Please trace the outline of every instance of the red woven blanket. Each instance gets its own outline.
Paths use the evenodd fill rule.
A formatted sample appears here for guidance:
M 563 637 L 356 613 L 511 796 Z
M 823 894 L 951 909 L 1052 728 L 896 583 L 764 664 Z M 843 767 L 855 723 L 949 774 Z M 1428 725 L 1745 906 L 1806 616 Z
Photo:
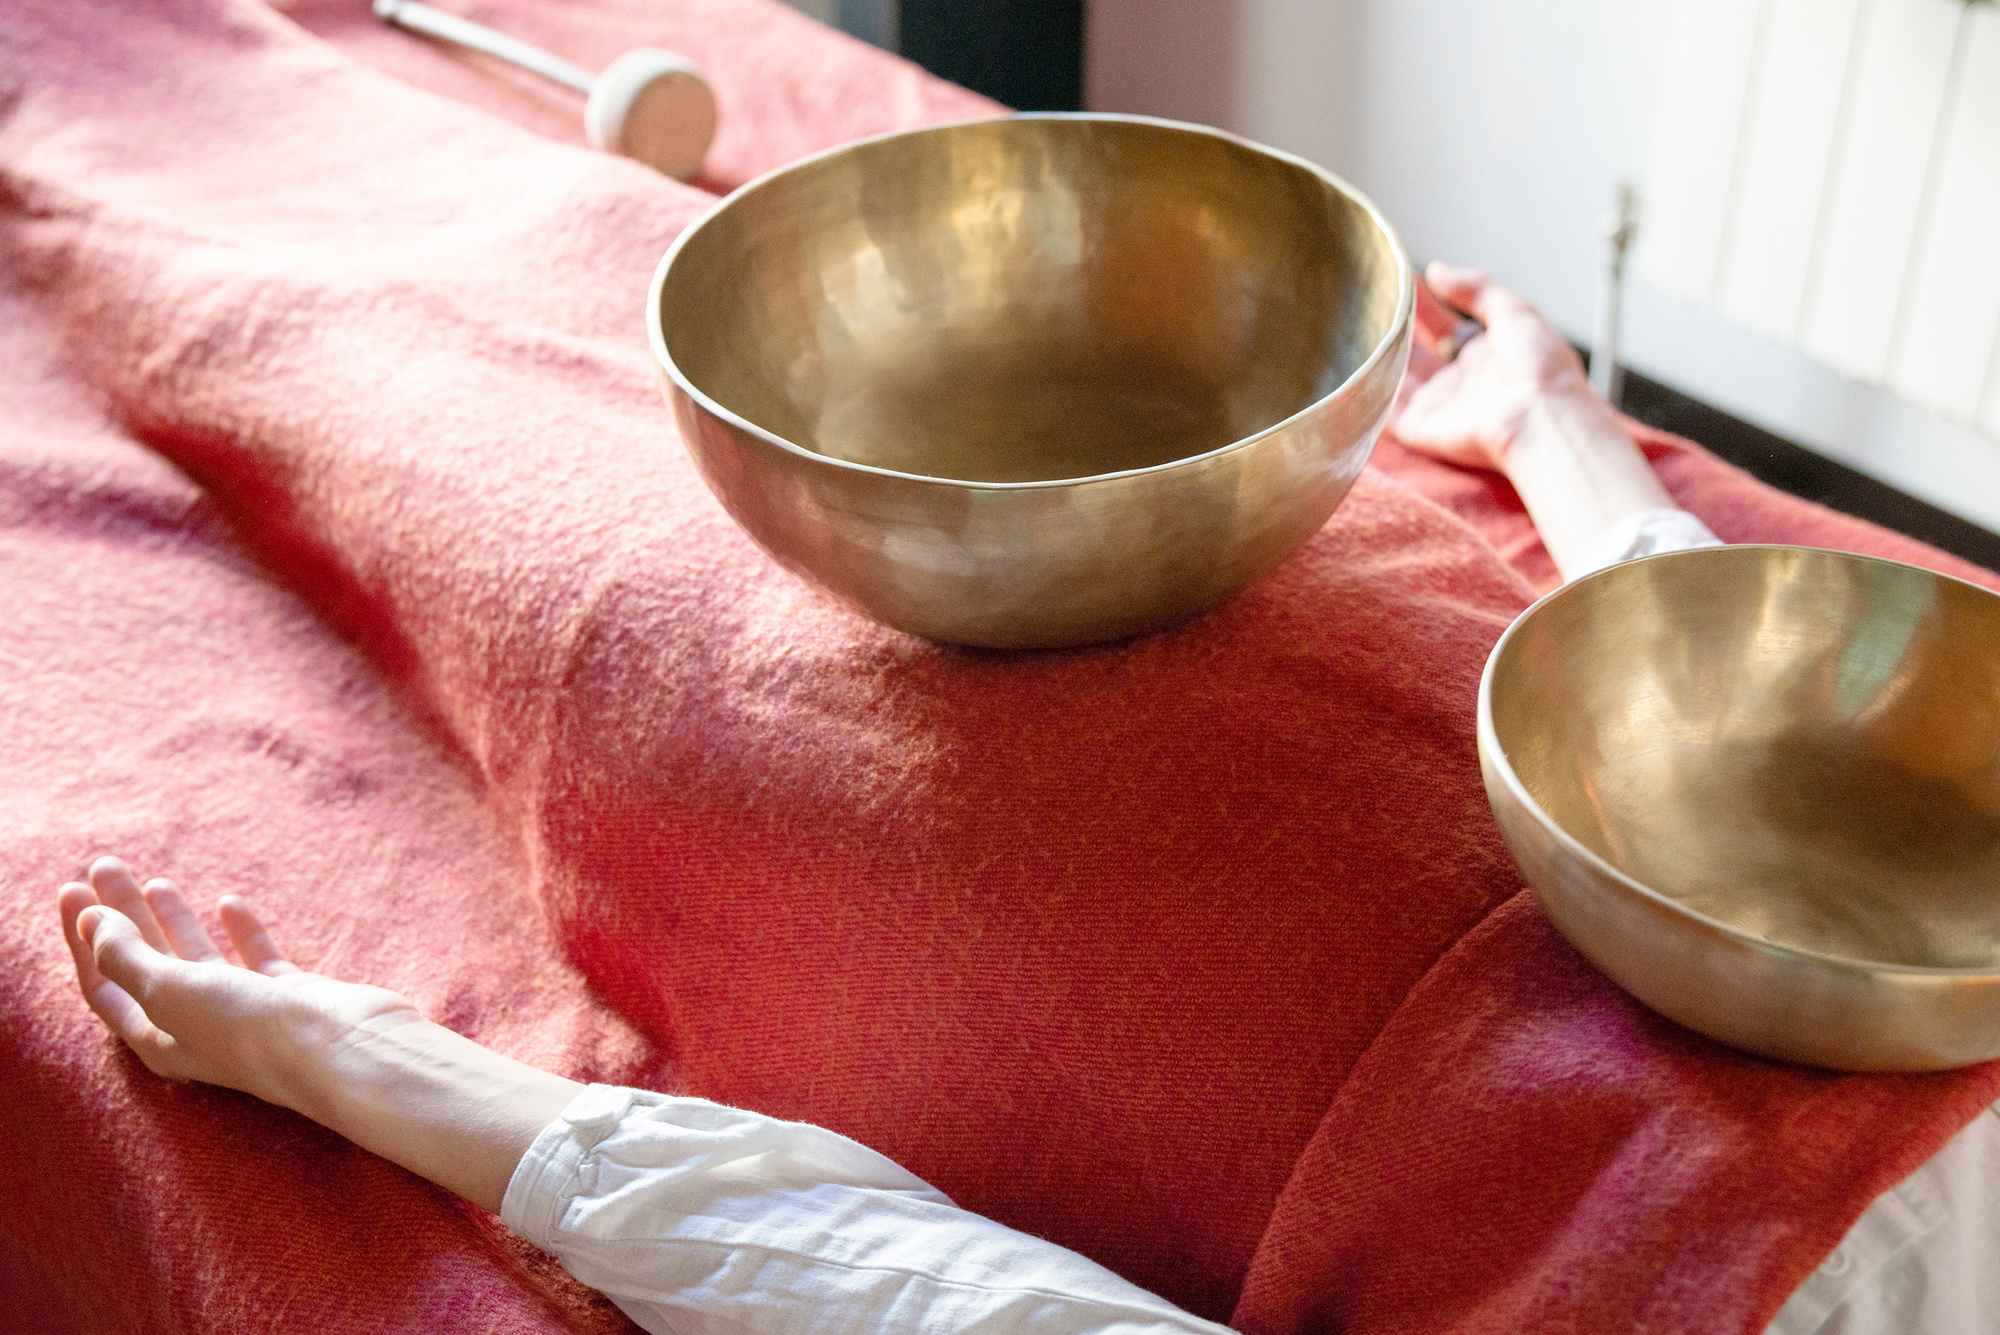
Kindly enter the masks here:
M 1329 525 L 1270 579 L 1184 629 L 1089 651 L 1009 655 L 939 647 L 871 625 L 781 573 L 720 513 L 677 444 L 641 335 L 644 283 L 667 242 L 712 197 L 578 147 L 575 99 L 376 26 L 362 0 L 310 0 L 284 16 L 246 0 L 13 0 L 0 43 L 0 590 L 6 746 L 0 749 L 0 1135 L 0 1327 L 28 1330 L 620 1330 L 624 1319 L 473 1209 L 289 1115 L 226 1092 L 155 1081 L 100 1030 L 75 994 L 49 898 L 95 852 L 267 905 L 297 959 L 399 989 L 468 1035 L 575 1077 L 649 1083 L 826 1124 L 888 1153 L 971 1207 L 1076 1248 L 1199 1312 L 1255 1331 L 1756 1330 L 1867 1204 L 2000 1094 L 2000 1068 L 1921 1078 L 1840 1078 L 1724 1051 L 1638 1008 L 1560 942 L 1524 894 L 1485 808 L 1472 742 L 1476 680 L 1488 647 L 1548 573 L 1510 494 L 1388 447 Z M 680 48 L 708 68 L 723 107 L 711 187 L 856 134 L 983 113 L 988 105 L 762 0 L 499 0 L 469 11 L 591 66 L 636 43 Z M 1653 441 L 1670 485 L 1725 538 L 1820 542 L 1965 570 L 1904 540 L 1776 496 L 1685 445 Z

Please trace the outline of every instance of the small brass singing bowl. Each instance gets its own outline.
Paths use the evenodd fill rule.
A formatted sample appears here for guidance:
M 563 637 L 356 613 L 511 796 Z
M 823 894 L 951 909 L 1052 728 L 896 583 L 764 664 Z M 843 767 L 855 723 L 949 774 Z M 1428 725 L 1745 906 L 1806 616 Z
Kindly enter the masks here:
M 1325 523 L 1364 466 L 1403 372 L 1414 305 L 1413 271 L 1399 239 L 1372 204 L 1336 178 L 1305 161 L 1203 128 L 1130 116 L 1021 116 L 892 134 L 821 153 L 742 187 L 684 231 L 661 262 L 647 309 L 652 342 L 682 440 L 723 507 L 776 561 L 879 621 L 935 640 L 1007 649 L 1070 646 L 1143 634 L 1198 615 L 1269 572 Z
M 1558 590 L 1523 613 L 1493 648 L 1480 687 L 1478 746 L 1488 797 L 1523 876 L 1557 928 L 1607 976 L 1663 1015 L 1733 1047 L 1779 1060 L 1854 1071 L 1946 1069 L 2000 1057 L 2000 595 L 1902 563 L 1800 547 L 1738 546 L 1666 554 L 1613 567 Z

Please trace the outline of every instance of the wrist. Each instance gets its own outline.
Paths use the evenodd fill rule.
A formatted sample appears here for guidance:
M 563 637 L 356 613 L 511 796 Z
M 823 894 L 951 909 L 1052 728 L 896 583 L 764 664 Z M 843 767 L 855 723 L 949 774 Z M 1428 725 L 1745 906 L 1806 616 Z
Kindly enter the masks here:
M 265 1101 L 284 1106 L 352 1139 L 347 1108 L 357 1094 L 366 1101 L 365 1089 L 397 1072 L 426 1063 L 426 1053 L 436 1051 L 438 1035 L 449 1033 L 412 1010 L 405 1013 L 374 1016 L 362 1021 L 311 1013 L 280 1026 L 268 1042 L 260 1088 L 249 1090 Z
M 303 1034 L 290 1064 L 288 1106 L 362 1147 L 402 1166 L 491 1211 L 498 1210 L 514 1168 L 535 1137 L 584 1086 L 509 1058 L 407 1009 Z
M 1513 484 L 1560 573 L 1569 579 L 1586 566 L 1593 541 L 1609 526 L 1636 512 L 1673 507 L 1673 501 L 1609 405 L 1586 393 L 1553 395 L 1530 408 L 1525 424 L 1502 463 L 1502 470 Z
M 1578 462 L 1610 455 L 1628 453 L 1636 449 L 1614 411 L 1584 384 L 1539 393 L 1526 401 L 1517 413 L 1497 458 L 1502 471 L 1512 477 L 1517 470 L 1549 468 L 1551 459 L 1563 461 L 1555 466 L 1572 466 Z

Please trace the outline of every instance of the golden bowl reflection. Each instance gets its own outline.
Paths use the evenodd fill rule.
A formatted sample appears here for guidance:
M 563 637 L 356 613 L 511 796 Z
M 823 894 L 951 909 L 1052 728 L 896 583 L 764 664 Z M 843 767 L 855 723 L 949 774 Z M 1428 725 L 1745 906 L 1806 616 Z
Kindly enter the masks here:
M 684 232 L 661 264 L 648 312 L 654 347 L 685 444 L 724 507 L 779 562 L 883 622 L 940 640 L 1006 648 L 1071 645 L 1142 633 L 1202 612 L 1268 572 L 1324 523 L 1364 465 L 1402 373 L 1414 301 L 1413 275 L 1399 240 L 1368 201 L 1313 165 L 1206 129 L 1132 117 L 1024 116 L 899 133 L 828 151 L 745 186 Z
M 1899 563 L 1811 548 L 1740 546 L 1668 554 L 1614 567 L 1559 590 L 1524 613 L 1494 648 L 1480 690 L 1479 748 L 1490 800 L 1519 867 L 1556 926 L 1609 976 L 1661 1013 L 1733 1046 L 1776 1058 L 1844 1069 L 1939 1069 L 2000 1057 L 2000 594 Z

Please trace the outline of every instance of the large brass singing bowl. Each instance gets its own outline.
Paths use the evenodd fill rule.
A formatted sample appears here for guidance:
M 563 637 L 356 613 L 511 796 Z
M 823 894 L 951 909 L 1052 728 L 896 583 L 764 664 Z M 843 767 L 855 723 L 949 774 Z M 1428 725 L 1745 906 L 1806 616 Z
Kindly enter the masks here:
M 1559 590 L 1524 612 L 1493 649 L 1481 685 L 1477 740 L 1488 796 L 1523 875 L 1558 929 L 1609 976 L 1652 1008 L 1726 1044 L 1778 1059 L 1849 1070 L 1938 1070 L 2000 1057 L 2000 595 L 1900 563 L 1806 548 L 1742 546 L 1667 554 L 1614 567 Z
M 1413 273 L 1399 239 L 1368 200 L 1314 165 L 1208 129 L 1133 117 L 1023 116 L 898 133 L 828 151 L 743 186 L 684 232 L 659 266 L 649 307 L 652 342 L 686 447 L 725 508 L 777 561 L 881 621 L 937 640 L 1006 648 L 1070 646 L 1148 632 L 1200 613 L 1265 575 L 1325 522 L 1363 468 L 1403 371 L 1414 303 Z

